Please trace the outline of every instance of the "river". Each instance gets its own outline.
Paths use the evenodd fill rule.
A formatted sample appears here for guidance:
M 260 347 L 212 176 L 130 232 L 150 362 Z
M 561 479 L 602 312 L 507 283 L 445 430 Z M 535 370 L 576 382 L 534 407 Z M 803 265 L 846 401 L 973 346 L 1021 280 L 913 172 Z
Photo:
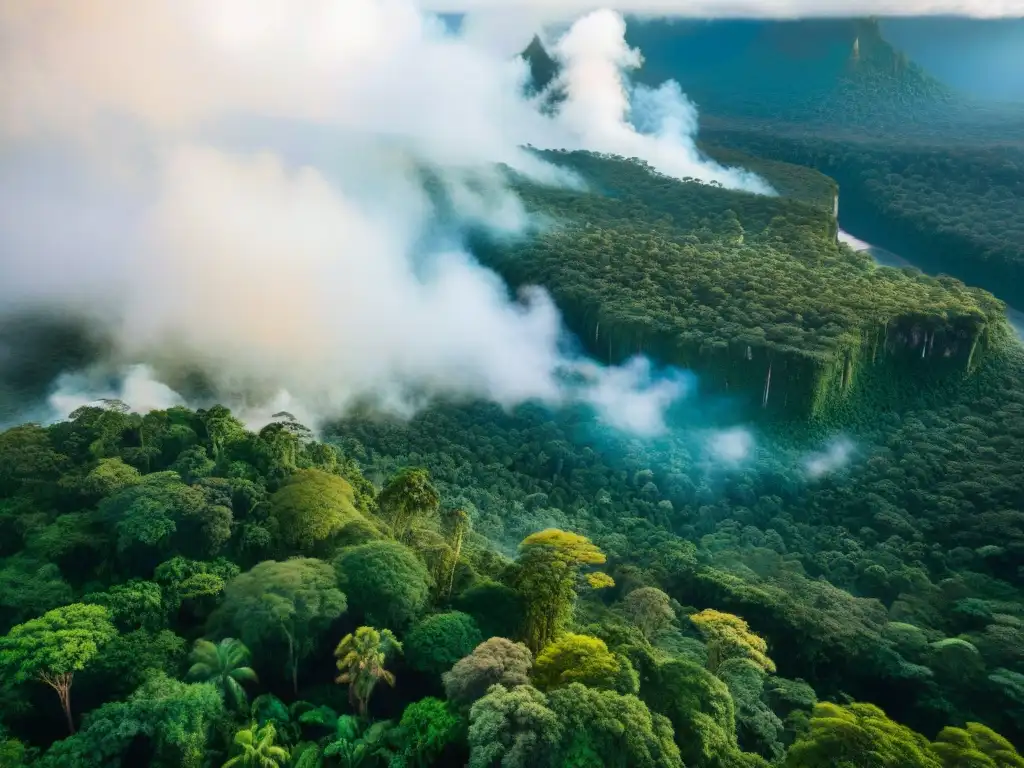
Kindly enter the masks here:
M 918 268 L 916 265 L 899 255 L 880 247 L 871 245 L 840 229 L 839 234 L 839 239 L 856 250 L 869 253 L 879 265 L 901 268 L 907 267 Z M 1024 312 L 1017 308 L 1007 306 L 1008 319 L 1011 325 L 1016 331 L 1019 337 L 1024 341 Z

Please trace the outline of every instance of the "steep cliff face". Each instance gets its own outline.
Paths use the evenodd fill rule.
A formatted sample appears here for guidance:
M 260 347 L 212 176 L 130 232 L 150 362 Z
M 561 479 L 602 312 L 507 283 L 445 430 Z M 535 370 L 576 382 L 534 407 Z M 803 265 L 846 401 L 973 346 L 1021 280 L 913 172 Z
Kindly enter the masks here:
M 870 256 L 837 244 L 834 199 L 819 207 L 798 200 L 756 196 L 660 177 L 635 161 L 583 153 L 553 153 L 548 159 L 570 166 L 590 182 L 591 192 L 542 188 L 522 182 L 517 189 L 529 207 L 552 224 L 530 241 L 515 243 L 476 242 L 477 255 L 515 286 L 541 284 L 552 293 L 567 322 L 591 355 L 615 364 L 639 353 L 698 373 L 704 390 L 735 397 L 757 415 L 825 418 L 866 380 L 968 374 L 985 352 L 1008 338 L 1002 303 L 951 278 L 934 279 L 917 272 L 877 267 Z

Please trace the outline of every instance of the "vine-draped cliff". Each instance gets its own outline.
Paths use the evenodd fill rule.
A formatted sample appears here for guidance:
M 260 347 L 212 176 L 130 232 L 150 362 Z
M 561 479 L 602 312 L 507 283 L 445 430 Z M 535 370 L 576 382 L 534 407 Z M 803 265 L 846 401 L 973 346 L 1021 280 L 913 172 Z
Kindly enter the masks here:
M 734 396 L 767 415 L 824 417 L 856 387 L 866 366 L 883 367 L 887 376 L 903 377 L 969 374 L 983 353 L 1009 337 L 1003 305 L 988 294 L 953 279 L 876 266 L 868 255 L 856 253 L 837 242 L 832 198 L 825 195 L 820 176 L 805 170 L 802 183 L 787 179 L 792 196 L 765 197 L 662 176 L 637 161 L 585 153 L 552 153 L 548 158 L 573 168 L 587 180 L 588 191 L 553 189 L 519 181 L 518 192 L 548 225 L 531 240 L 515 243 L 476 242 L 478 255 L 514 285 L 541 284 L 551 291 L 569 323 L 589 352 L 611 363 L 644 353 L 665 364 L 689 368 L 701 374 L 702 385 L 712 392 Z

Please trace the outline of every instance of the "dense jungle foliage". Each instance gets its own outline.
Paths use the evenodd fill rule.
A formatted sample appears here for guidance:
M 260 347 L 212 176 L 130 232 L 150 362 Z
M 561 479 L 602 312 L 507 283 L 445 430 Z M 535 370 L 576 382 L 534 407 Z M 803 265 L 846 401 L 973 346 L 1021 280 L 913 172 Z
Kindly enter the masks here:
M 488 404 L 437 405 L 406 424 L 352 417 L 320 443 L 286 415 L 254 435 L 221 407 L 133 414 L 116 401 L 84 408 L 53 426 L 24 425 L 0 434 L 0 631 L 4 766 L 185 765 L 758 766 L 824 766 L 843 753 L 854 764 L 897 766 L 1021 765 L 1024 650 L 1022 475 L 1024 456 L 1024 353 L 1008 347 L 985 360 L 968 382 L 931 390 L 903 413 L 881 411 L 847 433 L 859 457 L 851 467 L 819 472 L 835 449 L 798 424 L 761 432 L 752 456 L 732 464 L 709 460 L 714 427 L 679 429 L 656 441 L 630 440 L 600 426 L 585 408 L 555 412 L 529 405 L 510 413 Z
M 1024 304 L 1024 150 L 1019 145 L 972 146 L 961 142 L 926 145 L 889 141 L 847 141 L 799 132 L 768 136 L 749 131 L 725 130 L 712 133 L 714 140 L 766 156 L 813 166 L 838 179 L 841 186 L 841 220 L 865 239 L 900 252 L 930 272 L 945 272 L 992 291 L 1013 305 Z
M 514 179 L 516 190 L 545 224 L 527 241 L 474 240 L 479 255 L 514 284 L 541 283 L 552 293 L 588 351 L 611 361 L 642 352 L 698 370 L 701 388 L 670 411 L 666 433 L 639 440 L 603 425 L 589 408 L 438 401 L 405 422 L 357 412 L 315 434 L 286 413 L 254 432 L 222 406 L 133 413 L 120 401 L 100 401 L 51 424 L 25 423 L 0 432 L 0 768 L 280 767 L 661 768 L 1021 768 L 1024 733 L 1024 349 L 1005 326 L 1003 303 L 954 279 L 886 268 L 836 243 L 835 181 L 786 163 L 798 146 L 722 133 L 706 151 L 764 174 L 781 194 L 763 198 L 661 177 L 634 161 L 582 153 L 548 154 L 586 179 L 586 190 L 550 189 Z M 948 155 L 909 162 L 869 150 L 864 177 L 897 187 L 920 175 L 921 208 L 875 189 L 888 227 L 900 202 L 915 227 L 935 211 L 960 217 L 974 166 L 949 165 Z M 38 343 L 53 351 L 43 362 L 6 360 L 0 411 L 77 361 L 85 340 L 61 329 L 43 329 Z M 796 34 L 787 40 L 877 62 L 887 60 L 870 45 Z M 1012 222 L 963 223 L 965 242 L 1012 240 Z M 906 62 L 903 70 L 931 101 L 953 98 Z M 841 177 L 843 168 L 807 153 L 799 158 Z M 929 242 L 920 226 L 905 235 L 926 250 Z M 791 417 L 750 420 L 746 409 Z M 1016 187 L 992 185 L 992 202 Z M 927 190 L 949 190 L 946 207 Z M 745 145 L 768 160 L 738 154 Z
M 869 255 L 855 252 L 837 242 L 833 211 L 800 199 L 752 195 L 659 176 L 639 162 L 584 153 L 551 152 L 542 156 L 577 171 L 589 184 L 584 192 L 521 183 L 516 189 L 532 211 L 554 224 L 527 243 L 479 244 L 477 253 L 514 285 L 541 284 L 551 290 L 568 321 L 592 353 L 616 362 L 638 352 L 700 372 L 704 386 L 714 391 L 740 393 L 768 412 L 826 415 L 857 385 L 866 366 L 885 366 L 895 376 L 943 372 L 961 375 L 974 367 L 980 354 L 1008 336 L 1002 303 L 951 278 L 933 278 L 914 271 L 877 267 Z

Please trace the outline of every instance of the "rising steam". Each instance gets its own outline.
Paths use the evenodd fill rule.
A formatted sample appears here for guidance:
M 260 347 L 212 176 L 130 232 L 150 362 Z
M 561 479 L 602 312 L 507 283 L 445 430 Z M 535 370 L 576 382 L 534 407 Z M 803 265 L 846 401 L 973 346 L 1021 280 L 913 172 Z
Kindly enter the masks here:
M 663 409 L 683 391 L 679 380 L 653 378 L 644 362 L 609 370 L 570 355 L 557 309 L 542 290 L 511 298 L 502 282 L 461 248 L 461 226 L 469 222 L 517 233 L 529 222 L 496 168 L 500 162 L 547 185 L 565 183 L 567 176 L 521 148 L 525 145 L 595 149 L 643 157 L 662 171 L 765 192 L 761 179 L 702 160 L 695 148 L 696 114 L 676 86 L 629 95 L 622 73 L 638 61 L 623 41 L 623 19 L 606 11 L 580 20 L 559 43 L 568 100 L 562 113 L 547 117 L 525 96 L 526 65 L 452 33 L 411 0 L 157 0 L 148 2 L 41 0 L 0 6 L 0 270 L 0 319 L 25 311 L 61 316 L 103 340 L 91 370 L 63 377 L 53 403 L 60 409 L 108 390 L 88 389 L 98 373 L 120 372 L 118 392 L 148 408 L 156 395 L 173 399 L 188 376 L 199 372 L 208 389 L 233 403 L 289 403 L 315 420 L 340 413 L 356 401 L 407 414 L 436 395 L 485 397 L 507 405 L 535 398 L 556 404 L 569 399 L 593 403 L 613 423 L 645 434 L 661 429 Z M 437 181 L 454 213 L 441 229 L 426 174 Z M 626 120 L 631 112 L 647 121 L 645 134 Z

